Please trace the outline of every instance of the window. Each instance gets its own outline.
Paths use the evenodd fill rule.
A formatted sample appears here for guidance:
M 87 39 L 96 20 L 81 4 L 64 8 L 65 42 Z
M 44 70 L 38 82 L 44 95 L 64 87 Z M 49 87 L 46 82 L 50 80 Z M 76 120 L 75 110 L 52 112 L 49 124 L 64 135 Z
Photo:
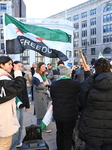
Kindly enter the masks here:
M 82 33 L 82 37 L 86 37 L 87 35 L 87 30 L 83 30 Z
M 50 63 L 55 66 L 56 62 L 57 62 L 57 58 L 50 58 Z
M 71 17 L 68 17 L 67 20 L 71 21 Z
M 77 51 L 79 50 L 74 50 L 74 57 L 77 57 L 79 52 Z
M 86 60 L 87 52 L 87 47 L 86 49 L 82 49 L 82 52 Z
M 105 7 L 103 12 L 104 12 L 112 10 L 112 5 L 109 5 Z
M 75 15 L 74 17 L 74 21 L 79 19 L 79 15 Z
M 71 38 L 73 37 L 69 34 L 68 33 L 69 39 L 69 43 L 71 43 Z
M 110 14 L 104 15 L 103 18 L 103 22 L 107 22 L 112 21 L 112 13 Z
M 91 65 L 94 65 L 95 63 L 95 58 L 92 58 L 91 61 Z
M 2 12 L 6 12 L 6 4 L 0 4 L 0 11 Z
M 91 31 L 91 35 L 95 35 L 96 33 L 96 28 L 92 28 Z
M 82 46 L 87 46 L 87 39 L 83 39 L 85 40 L 82 40 Z
M 103 54 L 111 54 L 112 52 L 111 48 L 108 47 L 104 49 Z
M 96 13 L 96 9 L 94 9 L 90 11 L 90 15 L 95 15 Z
M 105 36 L 103 36 L 103 43 L 106 43 L 107 41 L 107 37 Z
M 91 55 L 95 55 L 95 48 L 91 48 Z
M 0 16 L 0 24 L 3 24 L 3 16 Z
M 112 42 L 112 35 L 105 35 L 107 36 L 103 36 L 103 43 L 110 42 Z
M 66 55 L 69 59 L 72 55 L 72 52 L 68 50 L 66 50 Z
M 79 32 L 75 32 L 74 34 L 74 38 L 79 38 Z
M 110 35 L 108 35 L 107 38 L 107 42 L 110 42 Z
M 103 18 L 103 22 L 106 22 L 107 20 L 107 15 L 104 15 Z
M 82 28 L 87 27 L 87 20 L 86 20 L 82 22 Z
M 3 29 L 1 29 L 1 39 L 4 39 L 4 36 Z
M 4 43 L 1 43 L 1 49 L 4 49 Z
M 106 33 L 104 32 L 108 32 L 112 31 L 112 24 L 108 25 L 104 25 L 103 28 L 103 32 Z
M 93 26 L 91 25 L 96 25 L 96 18 L 92 18 L 90 21 L 90 25 Z
M 74 47 L 78 47 L 79 45 L 79 41 L 74 41 Z
M 44 56 L 37 52 L 35 52 L 35 62 L 39 63 L 40 62 L 44 62 Z
M 96 44 L 96 38 L 91 38 L 91 45 Z
M 85 13 L 82 13 L 82 18 L 86 18 L 87 16 L 87 12 L 83 12 Z
M 29 54 L 30 50 L 25 50 L 24 52 L 20 54 L 20 61 L 24 64 L 29 64 L 30 62 L 29 61 L 29 57 L 30 55 Z
M 79 29 L 79 23 L 75 23 L 77 24 L 74 24 L 74 28 L 77 29 Z
M 110 42 L 112 42 L 112 35 L 110 35 Z

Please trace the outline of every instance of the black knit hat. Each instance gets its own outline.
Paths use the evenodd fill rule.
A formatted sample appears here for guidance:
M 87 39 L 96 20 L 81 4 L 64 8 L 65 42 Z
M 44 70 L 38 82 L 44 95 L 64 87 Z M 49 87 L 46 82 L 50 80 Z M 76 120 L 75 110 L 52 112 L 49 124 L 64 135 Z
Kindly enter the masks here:
M 59 61 L 58 61 L 57 65 L 59 66 L 61 64 L 65 65 L 63 64 L 65 63 L 61 60 Z

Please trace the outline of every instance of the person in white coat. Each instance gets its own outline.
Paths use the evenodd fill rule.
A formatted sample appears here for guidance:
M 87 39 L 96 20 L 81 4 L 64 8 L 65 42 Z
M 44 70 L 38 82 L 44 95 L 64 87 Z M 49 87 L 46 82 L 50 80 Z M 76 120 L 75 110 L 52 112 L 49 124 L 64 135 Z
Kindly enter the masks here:
M 17 132 L 20 126 L 17 119 L 16 112 L 16 106 L 15 97 L 20 93 L 21 93 L 25 86 L 25 80 L 22 76 L 21 71 L 17 70 L 19 69 L 17 67 L 14 73 L 15 75 L 15 76 L 14 80 L 11 75 L 9 73 L 11 72 L 12 68 L 12 66 L 13 62 L 11 58 L 7 56 L 0 56 L 0 150 L 9 150 L 11 145 L 12 139 L 12 135 Z

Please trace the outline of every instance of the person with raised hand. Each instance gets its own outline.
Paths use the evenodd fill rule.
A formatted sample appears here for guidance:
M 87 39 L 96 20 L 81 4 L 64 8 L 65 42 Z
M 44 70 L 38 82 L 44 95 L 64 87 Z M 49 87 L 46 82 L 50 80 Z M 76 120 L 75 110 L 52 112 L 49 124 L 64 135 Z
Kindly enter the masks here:
M 13 62 L 11 58 L 7 56 L 0 56 L 0 150 L 9 150 L 11 145 L 12 139 L 12 135 L 17 132 L 20 126 L 16 115 L 16 106 L 15 97 L 22 92 L 25 86 L 25 79 L 21 76 L 21 72 L 17 67 L 14 73 L 15 74 L 15 78 L 13 78 L 10 74 L 11 71 L 13 66 Z

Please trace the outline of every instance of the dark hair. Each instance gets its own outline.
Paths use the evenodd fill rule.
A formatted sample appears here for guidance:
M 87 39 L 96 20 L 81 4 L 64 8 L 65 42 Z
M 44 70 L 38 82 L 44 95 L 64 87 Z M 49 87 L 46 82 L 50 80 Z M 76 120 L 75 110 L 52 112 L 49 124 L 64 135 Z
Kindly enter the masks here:
M 0 64 L 4 64 L 3 65 L 8 62 L 11 61 L 13 62 L 11 58 L 7 56 L 0 56 Z
M 110 62 L 103 58 L 101 58 L 97 60 L 96 59 L 94 67 L 96 72 L 97 73 L 110 72 L 110 68 L 111 68 Z
M 36 72 L 40 74 L 40 68 L 43 64 L 44 65 L 46 64 L 43 62 L 39 62 L 37 65 Z M 43 72 L 43 74 L 44 74 L 44 73 Z
M 21 61 L 14 61 L 13 64 L 23 63 Z
M 46 64 L 52 66 L 52 64 L 50 63 Z
M 61 64 L 65 65 L 63 64 L 65 63 L 61 60 L 59 61 L 58 61 L 57 65 L 59 66 Z

